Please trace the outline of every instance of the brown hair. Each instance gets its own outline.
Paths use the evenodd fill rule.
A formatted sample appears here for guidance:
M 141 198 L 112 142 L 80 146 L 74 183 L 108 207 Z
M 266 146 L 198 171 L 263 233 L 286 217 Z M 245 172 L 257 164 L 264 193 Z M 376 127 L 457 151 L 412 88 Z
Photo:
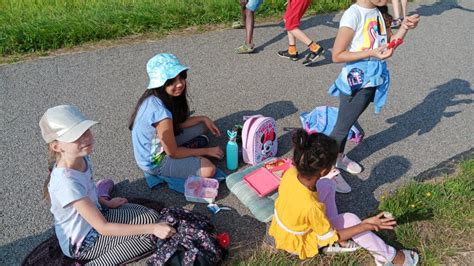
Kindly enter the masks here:
M 377 8 L 380 12 L 381 13 L 384 20 L 385 25 L 387 29 L 389 29 L 393 20 L 393 16 L 388 12 L 388 6 L 386 5 L 384 6 L 377 7 Z

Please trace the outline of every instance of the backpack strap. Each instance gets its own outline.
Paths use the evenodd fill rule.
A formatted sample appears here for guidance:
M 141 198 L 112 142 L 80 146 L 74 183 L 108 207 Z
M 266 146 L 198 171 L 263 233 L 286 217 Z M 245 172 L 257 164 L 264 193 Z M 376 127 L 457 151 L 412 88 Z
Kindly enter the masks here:
M 242 155 L 245 162 L 249 162 L 249 159 L 247 153 L 247 144 L 249 140 L 249 137 L 252 127 L 255 123 L 257 119 L 263 117 L 262 115 L 255 115 L 251 116 L 244 116 L 243 119 L 245 122 L 242 131 L 242 147 L 243 151 Z
M 256 115 L 252 116 L 244 116 L 243 119 L 245 121 L 244 125 L 242 129 L 242 145 L 245 146 L 247 142 L 251 126 L 255 121 L 258 117 L 262 117 L 262 115 Z

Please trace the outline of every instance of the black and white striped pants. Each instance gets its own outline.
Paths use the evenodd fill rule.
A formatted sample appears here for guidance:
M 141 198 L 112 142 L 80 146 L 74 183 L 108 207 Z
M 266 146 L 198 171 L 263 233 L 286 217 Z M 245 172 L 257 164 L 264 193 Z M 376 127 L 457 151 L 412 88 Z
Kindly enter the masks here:
M 152 240 L 151 235 L 114 236 L 104 236 L 99 234 L 94 245 L 81 253 L 76 259 L 83 260 L 90 260 L 90 262 L 85 265 L 116 265 L 136 257 L 156 248 L 156 242 Z M 156 223 L 160 217 L 157 212 L 141 205 L 133 204 L 126 204 L 118 208 L 107 210 L 104 214 L 106 220 L 113 223 L 134 224 L 147 224 Z

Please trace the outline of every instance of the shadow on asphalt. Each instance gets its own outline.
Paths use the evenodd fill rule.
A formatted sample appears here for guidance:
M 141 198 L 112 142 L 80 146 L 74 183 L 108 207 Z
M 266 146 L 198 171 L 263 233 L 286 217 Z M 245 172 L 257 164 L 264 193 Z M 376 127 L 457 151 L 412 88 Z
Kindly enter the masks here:
M 458 9 L 464 11 L 470 12 L 474 12 L 474 10 L 468 9 L 463 7 L 459 5 L 457 0 L 445 1 L 438 0 L 438 1 L 433 4 L 429 5 L 421 5 L 416 9 L 413 11 L 409 13 L 412 14 L 418 14 L 421 16 L 429 16 L 440 15 L 446 11 L 453 9 Z
M 474 94 L 471 84 L 467 81 L 459 79 L 453 79 L 453 80 L 433 88 L 423 101 L 412 109 L 400 115 L 387 119 L 387 123 L 393 124 L 390 128 L 368 137 L 364 139 L 363 144 L 357 146 L 349 152 L 349 156 L 357 161 L 361 161 L 369 156 L 414 134 L 422 135 L 428 133 L 440 122 L 442 118 L 451 118 L 462 111 L 448 111 L 445 109 L 461 104 L 472 104 L 473 99 L 456 99 L 460 96 L 469 96 Z M 393 182 L 406 173 L 411 167 L 411 162 L 401 156 L 391 156 L 378 163 L 373 169 L 369 177 L 366 181 L 360 179 L 347 173 L 343 173 L 345 179 L 357 193 L 351 193 L 348 195 L 338 194 L 338 206 L 341 206 L 340 212 L 353 212 L 357 209 L 356 214 L 363 216 L 367 215 L 369 210 L 374 210 L 378 205 L 378 201 L 374 198 L 373 193 L 378 187 L 384 184 Z M 434 173 L 426 173 L 419 181 L 430 179 L 434 176 Z
M 345 180 L 349 183 L 352 188 L 352 192 L 347 194 L 336 193 L 336 200 L 339 213 L 349 212 L 357 214 L 360 218 L 365 217 L 370 213 L 377 209 L 379 202 L 374 196 L 374 191 L 382 185 L 393 182 L 406 174 L 411 167 L 409 160 L 402 156 L 389 156 L 378 163 L 372 170 L 368 179 L 366 180 L 362 180 L 357 177 L 344 172 L 343 175 Z
M 18 261 L 18 266 L 22 260 L 38 245 L 53 235 L 54 231 L 53 226 L 51 228 L 39 234 L 34 235 L 23 238 L 7 244 L 0 247 L 0 265 L 10 265 L 6 262 L 10 262 L 15 260 Z M 13 260 L 7 256 L 19 256 Z M 16 252 L 12 255 L 12 250 Z
M 404 113 L 386 120 L 387 123 L 392 124 L 392 126 L 374 135 L 365 138 L 362 145 L 357 146 L 349 152 L 349 157 L 353 158 L 357 161 L 361 161 L 371 155 L 416 133 L 420 136 L 429 132 L 440 122 L 442 118 L 450 118 L 461 112 L 456 110 L 450 111 L 445 110 L 449 107 L 453 107 L 460 104 L 473 104 L 473 99 L 455 99 L 461 96 L 469 96 L 474 94 L 474 91 L 469 82 L 461 79 L 453 79 L 432 89 L 432 91 L 425 97 L 423 101 L 412 109 Z
M 471 159 L 474 155 L 474 148 L 469 149 L 471 150 L 466 151 L 455 156 L 434 167 L 431 168 L 418 175 L 414 179 L 418 182 L 423 182 L 437 177 L 450 175 L 454 173 L 458 168 L 459 163 L 465 160 Z
M 456 0 L 446 1 L 441 1 L 441 0 L 429 5 L 421 5 L 416 9 L 409 13 L 412 14 L 418 14 L 421 16 L 429 16 L 440 15 L 446 11 L 453 9 L 457 9 L 468 12 L 474 12 L 474 10 L 468 9 L 460 6 Z M 302 21 L 300 29 L 303 30 L 319 26 L 326 26 L 337 29 L 339 26 L 339 21 L 334 20 L 337 13 L 333 13 L 324 15 L 314 16 Z M 284 23 L 283 22 L 254 26 L 257 28 L 278 27 L 282 28 L 282 33 L 279 34 L 255 48 L 255 53 L 261 52 L 268 46 L 287 38 L 287 33 L 284 28 Z M 321 44 L 326 50 L 333 47 L 334 39 L 328 44 L 316 39 L 315 41 Z M 331 57 L 326 54 L 327 62 L 323 61 L 310 65 L 312 66 L 317 66 L 331 63 Z M 287 41 L 285 41 L 282 49 L 287 48 Z M 312 39 L 310 35 L 310 39 Z
M 268 116 L 274 118 L 278 125 L 278 120 L 286 117 L 292 115 L 298 111 L 292 101 L 282 100 L 267 104 L 261 108 L 257 110 L 245 110 L 230 114 L 230 115 L 220 118 L 215 121 L 216 125 L 220 128 L 222 132 L 226 132 L 227 130 L 232 128 L 234 125 L 239 124 L 243 125 L 244 121 L 242 117 L 260 114 L 264 116 Z M 291 148 L 291 142 L 286 134 L 278 136 L 278 155 L 282 155 L 287 153 Z M 227 140 L 226 138 L 211 138 L 211 146 L 219 145 L 221 147 L 225 147 Z M 225 160 L 219 161 L 214 161 L 221 169 L 225 169 Z M 240 167 L 245 165 L 241 160 L 239 166 Z M 284 131 L 278 128 L 279 132 L 283 132 Z
M 330 14 L 317 16 L 313 16 L 309 18 L 302 21 L 300 28 L 302 30 L 308 29 L 313 27 L 322 26 L 326 26 L 334 28 L 338 28 L 339 22 L 334 20 L 337 13 L 332 13 Z M 288 43 L 286 39 L 287 39 L 287 32 L 285 31 L 283 22 L 278 23 L 270 24 L 265 25 L 257 26 L 255 28 L 273 27 L 278 26 L 282 28 L 282 32 L 271 39 L 256 47 L 255 49 L 255 53 L 261 52 L 268 46 L 275 43 L 285 39 L 283 46 L 282 44 L 283 49 L 287 48 Z M 327 49 L 332 48 L 332 44 L 329 46 L 322 43 L 320 44 Z M 312 36 L 307 36 L 316 42 L 320 43 L 321 41 L 317 39 L 313 39 Z
M 310 64 L 305 67 L 317 67 L 325 65 L 332 64 L 333 63 L 332 58 L 332 52 L 328 49 L 332 49 L 333 45 L 334 45 L 335 37 L 327 39 L 318 42 L 321 46 L 325 48 L 324 54 L 320 55 L 323 59 Z M 304 58 L 309 51 L 305 51 L 301 56 Z

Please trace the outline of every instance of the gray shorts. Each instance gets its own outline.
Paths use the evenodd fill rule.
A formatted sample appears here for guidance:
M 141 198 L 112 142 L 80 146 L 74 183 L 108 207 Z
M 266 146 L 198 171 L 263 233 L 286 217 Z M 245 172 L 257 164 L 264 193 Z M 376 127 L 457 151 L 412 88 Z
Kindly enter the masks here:
M 201 157 L 189 157 L 176 159 L 165 156 L 161 163 L 159 167 L 158 167 L 148 172 L 153 175 L 162 176 L 182 178 L 186 178 L 191 175 L 201 176 Z M 196 137 L 205 133 L 206 129 L 205 125 L 202 122 L 192 127 L 183 129 L 183 132 L 176 137 L 176 141 L 178 146 L 179 146 L 192 139 Z

